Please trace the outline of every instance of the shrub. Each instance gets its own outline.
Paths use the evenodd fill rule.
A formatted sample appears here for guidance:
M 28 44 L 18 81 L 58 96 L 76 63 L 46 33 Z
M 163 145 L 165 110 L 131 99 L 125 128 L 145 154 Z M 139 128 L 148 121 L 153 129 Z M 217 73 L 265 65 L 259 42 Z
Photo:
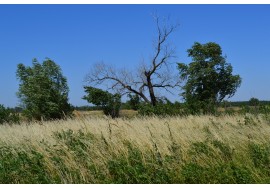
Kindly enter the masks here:
M 101 107 L 102 108 L 105 115 L 108 115 L 112 117 L 112 118 L 119 117 L 119 113 L 121 104 L 121 95 L 119 94 L 112 94 L 106 91 L 104 91 L 100 89 L 88 86 L 85 86 L 84 88 L 87 95 L 84 96 L 83 99 L 88 101 L 89 102 Z
M 10 110 L 12 109 L 6 108 L 2 105 L 0 105 L 0 124 L 2 124 L 6 122 L 7 123 L 19 123 L 19 115 L 16 113 L 12 111 Z
M 138 110 L 141 102 L 140 98 L 137 94 L 135 95 L 128 94 L 129 100 L 128 102 L 127 100 L 127 104 L 131 107 L 130 108 L 134 110 Z
M 184 110 L 182 106 L 183 105 L 177 102 L 175 103 L 174 104 L 168 101 L 164 103 L 160 102 L 155 106 L 153 106 L 149 104 L 142 104 L 139 106 L 138 113 L 141 115 L 148 116 L 152 115 L 165 116 L 169 115 L 170 116 L 179 115 L 183 115 L 185 114 Z

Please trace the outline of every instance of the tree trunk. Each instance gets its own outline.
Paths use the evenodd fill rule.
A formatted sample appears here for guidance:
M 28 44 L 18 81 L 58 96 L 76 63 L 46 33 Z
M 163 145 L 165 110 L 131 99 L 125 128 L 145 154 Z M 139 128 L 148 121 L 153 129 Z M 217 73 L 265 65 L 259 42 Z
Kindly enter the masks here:
M 151 76 L 149 72 L 147 72 L 145 73 L 147 80 L 147 86 L 148 88 L 151 101 L 151 104 L 154 106 L 156 106 L 157 102 L 154 92 L 153 86 L 151 80 Z
M 151 104 L 154 106 L 156 106 L 157 102 L 156 98 L 154 94 L 154 91 L 152 86 L 149 86 L 149 91 L 151 100 Z

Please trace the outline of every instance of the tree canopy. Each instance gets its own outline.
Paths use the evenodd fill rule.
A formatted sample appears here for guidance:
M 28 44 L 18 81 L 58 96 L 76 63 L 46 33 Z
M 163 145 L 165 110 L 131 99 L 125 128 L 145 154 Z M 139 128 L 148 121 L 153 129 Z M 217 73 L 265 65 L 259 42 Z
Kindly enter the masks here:
M 233 96 L 241 83 L 241 79 L 239 75 L 233 75 L 233 69 L 230 63 L 226 62 L 226 57 L 222 56 L 222 51 L 221 47 L 217 43 L 211 42 L 205 44 L 201 44 L 197 42 L 195 42 L 191 49 L 188 49 L 188 56 L 192 58 L 192 62 L 187 65 L 183 63 L 179 63 L 178 68 L 180 72 L 180 78 L 184 80 L 185 82 L 183 89 L 184 92 L 181 94 L 186 101 L 190 109 L 197 111 L 201 109 L 205 112 L 209 112 L 213 108 L 215 104 L 220 103 L 225 97 L 229 98 Z
M 71 107 L 68 101 L 68 94 L 69 90 L 66 77 L 63 76 L 60 66 L 53 61 L 49 59 L 44 60 L 43 63 L 39 63 L 36 58 L 32 60 L 32 66 L 26 66 L 22 64 L 18 64 L 16 73 L 17 77 L 20 82 L 19 86 L 19 90 L 17 94 L 21 101 L 24 109 L 23 113 L 30 119 L 35 119 L 39 120 L 44 119 L 58 119 L 63 117 L 71 112 Z

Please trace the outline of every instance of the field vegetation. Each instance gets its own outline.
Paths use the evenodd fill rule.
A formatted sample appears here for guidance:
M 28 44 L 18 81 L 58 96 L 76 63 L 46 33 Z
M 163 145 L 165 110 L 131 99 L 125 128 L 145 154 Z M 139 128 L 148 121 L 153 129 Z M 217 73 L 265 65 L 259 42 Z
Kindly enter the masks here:
M 244 115 L 232 116 L 225 115 L 217 117 L 211 116 L 159 117 L 155 116 L 147 117 L 117 118 L 86 116 L 78 118 L 54 121 L 23 123 L 19 125 L 1 125 L 0 130 L 0 183 L 7 183 L 270 183 L 270 177 L 270 142 L 270 117 L 266 115 L 256 115 L 248 114 Z

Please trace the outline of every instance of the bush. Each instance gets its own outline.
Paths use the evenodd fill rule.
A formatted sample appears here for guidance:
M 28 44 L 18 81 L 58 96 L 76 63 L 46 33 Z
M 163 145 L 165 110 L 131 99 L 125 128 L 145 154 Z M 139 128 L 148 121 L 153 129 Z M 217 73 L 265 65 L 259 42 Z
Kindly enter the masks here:
M 16 113 L 12 111 L 10 110 L 12 109 L 6 108 L 2 105 L 0 105 L 0 124 L 2 124 L 6 122 L 7 123 L 19 123 L 19 115 Z
M 129 94 L 128 97 L 129 97 L 129 101 L 127 101 L 127 103 L 131 109 L 136 110 L 138 110 L 141 102 L 140 97 L 136 94 L 137 95 L 133 95 Z
M 112 94 L 106 91 L 104 91 L 100 89 L 88 86 L 85 86 L 84 88 L 87 95 L 84 96 L 83 99 L 86 100 L 90 103 L 92 103 L 102 108 L 103 111 L 105 115 L 108 115 L 112 117 L 112 118 L 119 117 L 119 113 L 121 104 L 121 98 L 120 94 Z
M 167 116 L 167 115 L 171 116 L 180 115 L 184 115 L 185 113 L 182 106 L 183 105 L 178 102 L 174 103 L 174 104 L 168 101 L 164 103 L 160 102 L 155 106 L 153 106 L 149 104 L 142 104 L 139 106 L 138 113 L 141 115 L 148 116 L 152 115 Z
M 240 112 L 242 114 L 252 114 L 259 115 L 257 114 L 269 115 L 270 113 L 270 106 L 268 105 L 264 105 L 252 106 L 244 105 L 246 106 L 242 106 Z

